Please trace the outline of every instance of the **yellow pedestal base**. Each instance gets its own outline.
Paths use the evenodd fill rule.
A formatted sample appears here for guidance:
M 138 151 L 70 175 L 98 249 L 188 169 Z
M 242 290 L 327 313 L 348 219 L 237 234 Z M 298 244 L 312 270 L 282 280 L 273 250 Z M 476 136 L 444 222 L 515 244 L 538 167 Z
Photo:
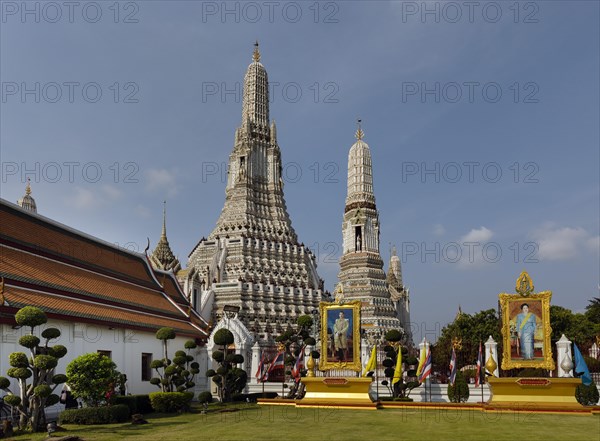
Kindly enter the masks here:
M 372 378 L 345 377 L 344 378 L 334 377 L 303 377 L 302 381 L 305 385 L 306 389 L 306 393 L 303 399 L 296 401 L 296 406 L 342 407 L 353 408 L 376 409 L 378 403 L 373 403 L 369 397 L 369 389 L 372 382 Z
M 573 410 L 584 408 L 577 401 L 575 397 L 576 387 L 581 384 L 581 379 L 571 378 L 501 378 L 489 377 L 488 381 L 492 395 L 487 406 L 498 407 L 526 407 L 531 410 L 542 409 Z

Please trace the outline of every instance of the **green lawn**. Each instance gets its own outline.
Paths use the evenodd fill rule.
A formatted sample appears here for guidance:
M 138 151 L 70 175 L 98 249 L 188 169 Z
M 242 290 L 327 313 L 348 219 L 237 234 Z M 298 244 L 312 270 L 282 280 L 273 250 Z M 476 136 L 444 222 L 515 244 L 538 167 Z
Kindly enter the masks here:
M 572 441 L 587 440 L 600 441 L 600 416 L 562 415 L 549 415 L 507 412 L 494 414 L 468 410 L 458 411 L 453 410 L 389 409 L 373 411 L 326 409 L 298 409 L 286 406 L 239 405 L 239 410 L 232 412 L 219 412 L 213 407 L 208 415 L 193 413 L 175 416 L 151 415 L 147 418 L 150 424 L 133 427 L 130 423 L 99 426 L 81 426 L 65 425 L 68 431 L 59 434 L 77 435 L 86 440 L 199 440 L 214 441 L 237 440 L 358 440 L 373 441 L 396 440 L 513 440 L 521 439 L 525 441 L 540 440 L 567 440 Z M 16 436 L 17 441 L 46 439 L 46 434 Z

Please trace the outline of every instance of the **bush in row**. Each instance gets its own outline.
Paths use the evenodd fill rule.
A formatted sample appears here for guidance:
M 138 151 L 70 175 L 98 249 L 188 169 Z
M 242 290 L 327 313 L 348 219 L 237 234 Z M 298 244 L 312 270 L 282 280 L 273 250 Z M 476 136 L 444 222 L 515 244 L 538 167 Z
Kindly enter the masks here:
M 582 384 L 577 386 L 576 391 L 576 398 L 579 403 L 585 406 L 589 406 L 594 405 L 598 402 L 600 398 L 600 394 L 598 390 L 594 381 L 588 386 Z
M 79 424 L 83 425 L 98 424 L 120 423 L 128 421 L 130 417 L 130 409 L 127 405 L 121 404 L 117 404 L 119 405 L 100 407 L 87 407 L 79 409 L 72 409 L 63 411 L 60 415 L 60 424 Z
M 152 407 L 156 412 L 169 413 L 179 412 L 188 410 L 194 394 L 190 392 L 154 392 L 149 394 Z
M 122 404 L 128 406 L 132 415 L 135 414 L 143 414 L 152 413 L 153 409 L 151 404 L 149 395 L 132 395 L 122 396 L 118 395 L 114 396 L 112 400 L 112 404 Z

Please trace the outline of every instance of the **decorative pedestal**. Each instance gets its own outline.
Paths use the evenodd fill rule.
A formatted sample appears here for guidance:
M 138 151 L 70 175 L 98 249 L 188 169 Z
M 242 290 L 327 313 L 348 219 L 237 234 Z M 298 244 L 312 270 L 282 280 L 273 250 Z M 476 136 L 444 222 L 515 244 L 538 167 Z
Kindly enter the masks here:
M 581 379 L 571 378 L 501 378 L 489 377 L 488 381 L 492 396 L 488 403 L 489 407 L 517 407 L 522 408 L 526 407 L 532 410 L 550 409 L 563 410 L 572 410 L 583 409 L 582 405 L 578 403 L 575 397 L 575 391 L 577 386 L 582 384 Z
M 317 406 L 321 407 L 325 406 L 370 409 L 377 409 L 377 403 L 372 402 L 369 396 L 369 389 L 373 380 L 372 378 L 344 377 L 304 377 L 301 381 L 305 384 L 306 392 L 304 398 L 300 400 L 296 400 L 296 406 L 302 407 Z

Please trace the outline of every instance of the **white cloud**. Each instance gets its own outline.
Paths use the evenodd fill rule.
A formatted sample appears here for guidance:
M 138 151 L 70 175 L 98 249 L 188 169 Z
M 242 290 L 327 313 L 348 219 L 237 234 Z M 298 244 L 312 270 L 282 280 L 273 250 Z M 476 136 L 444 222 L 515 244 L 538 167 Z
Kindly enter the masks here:
M 166 196 L 172 197 L 176 195 L 179 189 L 176 180 L 177 173 L 175 171 L 163 169 L 149 169 L 145 172 L 146 184 L 146 189 L 151 192 L 155 193 L 160 192 L 161 197 Z
M 90 209 L 97 205 L 98 201 L 93 192 L 87 189 L 77 186 L 75 189 L 75 195 L 70 199 L 75 207 L 81 209 Z
M 433 234 L 437 236 L 441 236 L 445 234 L 446 231 L 444 226 L 440 224 L 436 224 L 433 228 Z
M 600 235 L 596 236 L 594 236 L 589 238 L 586 243 L 586 245 L 592 252 L 596 252 L 596 253 L 600 252 Z
M 461 242 L 474 242 L 481 243 L 489 241 L 493 237 L 493 232 L 485 227 L 482 227 L 478 229 L 473 229 L 461 238 Z
M 556 228 L 551 224 L 546 224 L 532 232 L 532 236 L 537 243 L 539 247 L 538 255 L 540 259 L 547 260 L 568 260 L 574 258 L 581 253 L 581 249 L 591 242 L 595 239 L 590 237 L 589 233 L 580 227 L 573 228 L 567 227 Z
M 494 233 L 488 228 L 481 226 L 482 227 L 472 229 L 466 234 L 462 236 L 458 242 L 460 246 L 460 258 L 456 263 L 456 268 L 461 270 L 466 269 L 477 269 L 487 263 L 495 263 L 497 256 L 497 245 L 490 249 L 487 246 Z M 450 257 L 453 261 L 455 257 Z
M 113 201 L 121 198 L 123 194 L 122 191 L 115 186 L 107 185 L 102 186 L 102 190 L 107 198 L 108 199 Z

